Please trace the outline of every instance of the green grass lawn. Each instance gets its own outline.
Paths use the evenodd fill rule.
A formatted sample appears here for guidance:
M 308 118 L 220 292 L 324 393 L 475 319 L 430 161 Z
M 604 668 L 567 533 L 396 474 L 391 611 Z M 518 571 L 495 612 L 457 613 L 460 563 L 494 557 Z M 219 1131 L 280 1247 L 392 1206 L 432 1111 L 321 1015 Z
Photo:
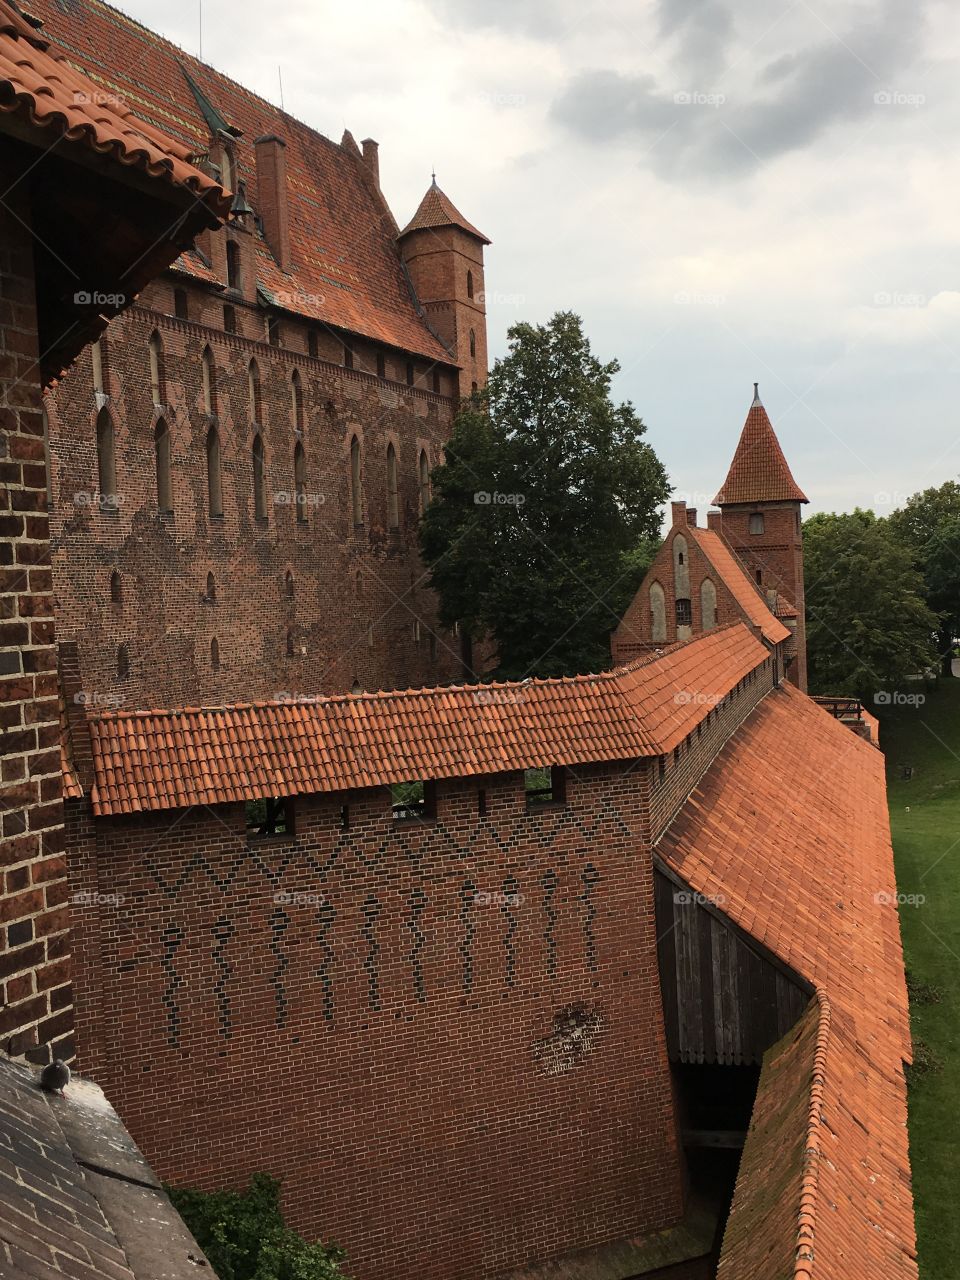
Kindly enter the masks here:
M 923 706 L 896 708 L 881 719 L 881 745 L 886 756 L 889 802 L 899 890 L 906 895 L 925 895 L 920 906 L 901 905 L 900 911 L 906 966 L 912 989 L 911 1006 L 916 1065 L 912 1075 L 909 1099 L 909 1126 L 922 1280 L 956 1280 L 960 1255 L 960 1215 L 955 1213 L 960 1179 L 960 773 L 960 679 L 942 681 Z M 913 767 L 912 779 L 902 777 L 904 765 Z M 923 1070 L 925 1057 L 932 1066 Z

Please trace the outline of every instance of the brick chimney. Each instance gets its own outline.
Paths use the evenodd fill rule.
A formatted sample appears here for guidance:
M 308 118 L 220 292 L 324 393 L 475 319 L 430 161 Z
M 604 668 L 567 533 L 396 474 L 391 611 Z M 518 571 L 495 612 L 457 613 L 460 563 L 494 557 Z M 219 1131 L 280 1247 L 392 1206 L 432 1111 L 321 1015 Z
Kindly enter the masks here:
M 718 510 L 712 510 L 707 512 L 707 525 L 708 529 L 712 530 L 719 534 L 722 534 L 722 512 Z
M 271 133 L 256 139 L 255 148 L 259 210 L 266 239 L 273 254 L 282 270 L 289 271 L 292 265 L 290 245 L 288 199 L 285 150 L 287 146 L 282 139 Z
M 697 524 L 697 508 L 687 508 L 686 515 L 687 524 L 695 528 Z
M 685 501 L 673 501 L 671 504 L 671 527 L 675 528 L 679 526 L 683 526 L 688 523 L 686 515 L 686 505 Z
M 380 185 L 379 170 L 379 143 L 368 137 L 361 142 L 363 160 L 378 190 Z

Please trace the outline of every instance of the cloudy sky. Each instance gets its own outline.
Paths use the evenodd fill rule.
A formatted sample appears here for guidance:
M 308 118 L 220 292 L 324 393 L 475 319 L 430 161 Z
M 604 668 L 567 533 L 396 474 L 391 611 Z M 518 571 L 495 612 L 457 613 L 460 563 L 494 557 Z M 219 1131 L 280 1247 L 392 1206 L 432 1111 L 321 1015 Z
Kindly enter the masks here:
M 383 187 L 401 223 L 412 214 L 435 166 L 442 189 L 494 241 L 486 256 L 491 353 L 500 354 L 515 320 L 544 321 L 560 307 L 581 313 L 597 354 L 621 362 L 616 391 L 636 404 L 679 495 L 704 508 L 724 477 L 756 381 L 811 510 L 846 510 L 860 504 L 886 513 L 913 491 L 960 475 L 960 421 L 957 371 L 960 348 L 960 234 L 958 164 L 960 6 L 923 0 L 830 0 L 472 0 L 291 0 L 265 9 L 253 0 L 202 0 L 203 59 L 276 102 L 281 71 L 286 109 L 336 140 L 344 129 L 380 140 Z M 201 35 L 199 0 L 125 0 L 128 12 L 196 53 Z

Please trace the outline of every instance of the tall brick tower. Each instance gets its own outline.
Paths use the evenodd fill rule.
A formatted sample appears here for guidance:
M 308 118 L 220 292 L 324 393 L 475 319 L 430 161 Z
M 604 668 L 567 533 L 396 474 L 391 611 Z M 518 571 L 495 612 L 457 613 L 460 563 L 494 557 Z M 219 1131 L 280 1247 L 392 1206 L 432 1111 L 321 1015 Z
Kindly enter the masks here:
M 454 356 L 461 369 L 459 390 L 464 397 L 485 384 L 487 372 L 487 342 L 483 271 L 483 250 L 490 240 L 465 219 L 438 186 L 435 177 L 411 221 L 398 236 L 402 255 L 418 299 L 432 328 Z
M 794 479 L 755 384 L 754 395 L 727 477 L 714 501 L 722 510 L 722 535 L 738 554 L 759 587 L 768 595 L 775 612 L 780 612 L 786 625 L 796 628 L 796 657 L 786 676 L 804 691 L 807 686 L 801 505 L 809 501 Z M 784 603 L 796 609 L 796 620 Z

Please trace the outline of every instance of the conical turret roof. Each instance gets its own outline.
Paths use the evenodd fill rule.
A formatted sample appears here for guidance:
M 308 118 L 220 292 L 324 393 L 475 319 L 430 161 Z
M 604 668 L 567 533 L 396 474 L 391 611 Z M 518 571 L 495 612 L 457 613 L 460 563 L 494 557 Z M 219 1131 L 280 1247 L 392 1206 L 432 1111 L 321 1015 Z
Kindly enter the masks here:
M 754 396 L 726 480 L 713 501 L 718 506 L 745 503 L 786 502 L 809 502 L 794 479 L 766 411 L 759 397 L 758 386 L 754 383 Z
M 401 237 L 412 231 L 450 226 L 456 226 L 478 239 L 485 244 L 491 243 L 489 239 L 473 225 L 467 221 L 437 184 L 435 176 L 412 219 L 400 233 Z

